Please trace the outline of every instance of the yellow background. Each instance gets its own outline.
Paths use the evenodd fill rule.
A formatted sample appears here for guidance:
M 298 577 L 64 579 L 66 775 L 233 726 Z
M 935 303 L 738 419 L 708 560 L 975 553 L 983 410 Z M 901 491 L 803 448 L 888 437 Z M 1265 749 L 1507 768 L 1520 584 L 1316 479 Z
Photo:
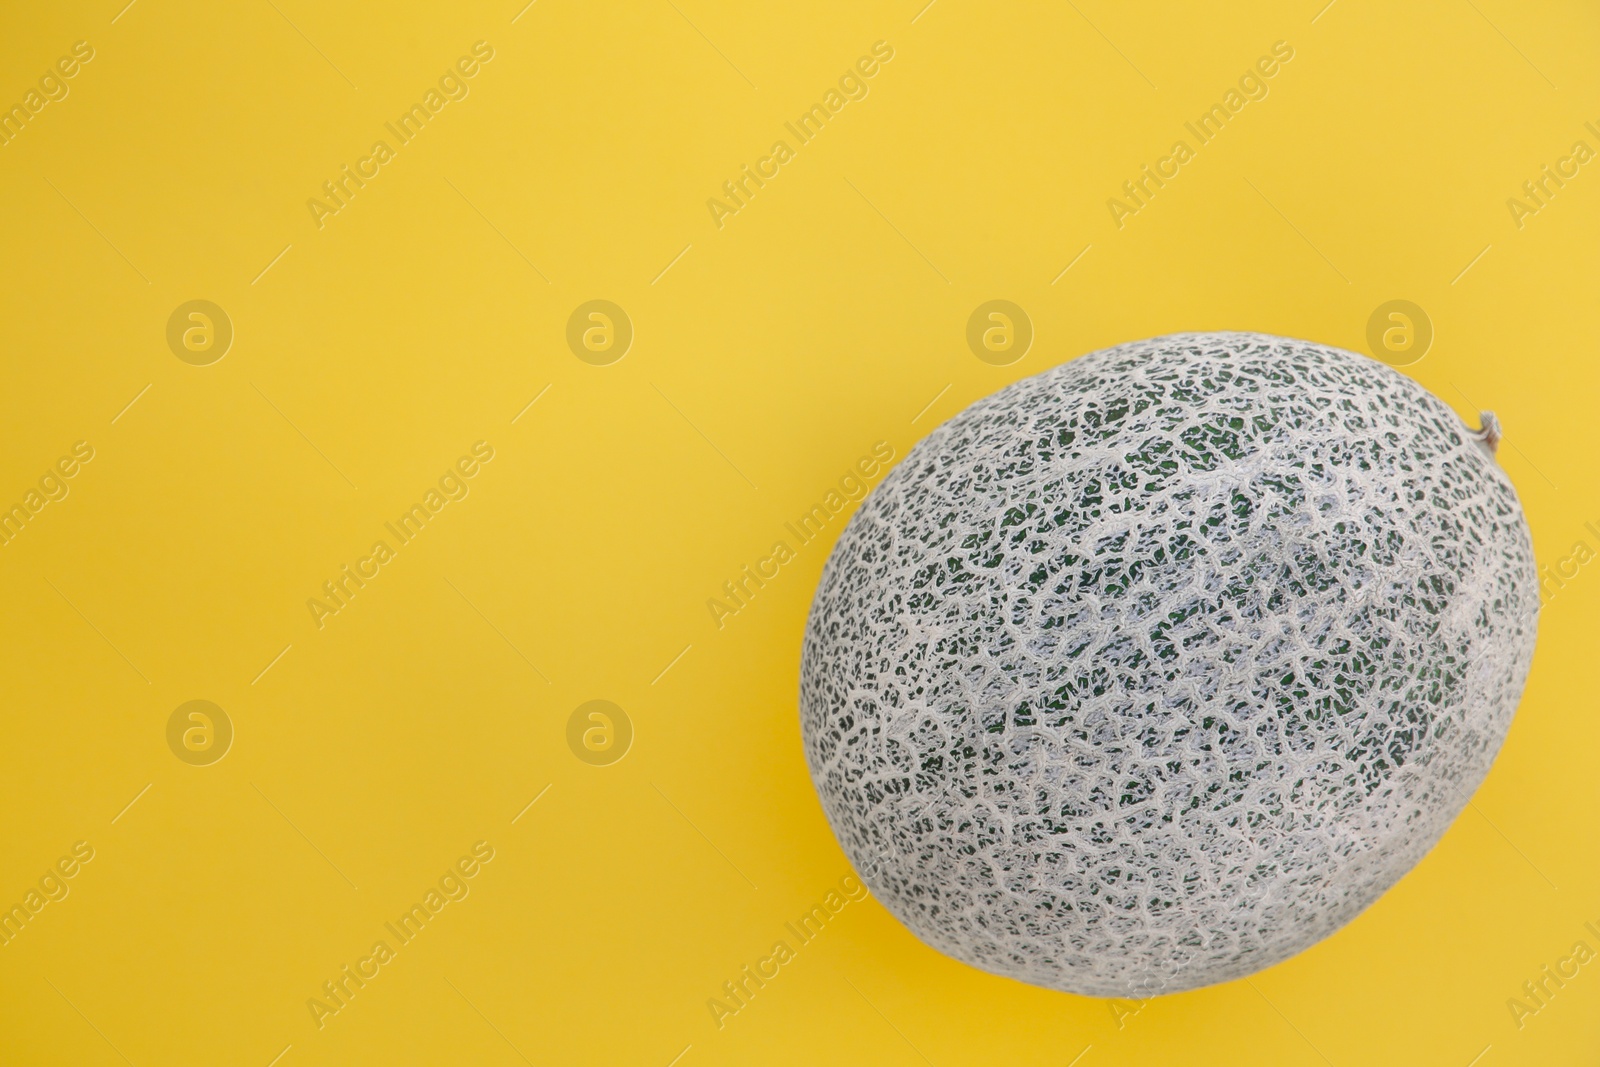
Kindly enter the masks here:
M 1505 202 L 1600 123 L 1600 17 L 1592 4 L 1454 0 L 1210 4 L 1171 11 L 1105 2 L 716 4 L 706 0 L 365 5 L 104 0 L 0 13 L 0 102 L 15 102 L 80 38 L 96 55 L 0 155 L 5 254 L 0 259 L 0 503 L 17 502 L 76 440 L 97 455 L 0 555 L 0 904 L 15 901 L 78 839 L 97 855 L 0 955 L 0 1063 L 65 1064 L 678 1064 L 1580 1064 L 1600 1049 L 1600 963 L 1591 963 L 1519 1030 L 1506 1003 L 1600 921 L 1594 646 L 1600 567 L 1586 566 L 1545 605 L 1532 677 L 1503 753 L 1473 804 L 1417 870 L 1336 937 L 1255 978 L 1131 1007 L 1044 991 L 975 971 L 924 948 L 875 902 L 852 904 L 720 1030 L 705 1004 L 849 870 L 807 781 L 795 702 L 801 624 L 837 523 L 719 631 L 704 603 L 880 439 L 903 454 L 937 423 L 1008 382 L 1113 343 L 1188 329 L 1259 329 L 1364 350 L 1368 314 L 1390 298 L 1416 301 L 1435 323 L 1433 350 L 1406 371 L 1466 415 L 1493 407 L 1544 564 L 1600 542 L 1594 411 L 1600 164 L 1590 163 L 1519 230 Z M 320 1031 L 305 1005 L 478 839 L 497 850 L 470 888 Z M 470 487 L 320 631 L 305 604 L 478 439 L 496 450 Z M 1270 86 L 1121 230 L 1105 204 L 1280 39 L 1295 49 Z M 705 204 L 880 39 L 895 58 L 721 230 Z M 495 59 L 320 230 L 305 205 L 480 39 Z M 971 309 L 996 297 L 1026 308 L 1037 339 L 1014 366 L 980 363 L 963 340 Z M 568 314 L 595 297 L 626 308 L 636 339 L 620 363 L 591 367 L 565 346 Z M 189 767 L 166 747 L 167 716 L 191 698 L 225 708 L 237 735 L 220 763 Z M 167 350 L 168 314 L 197 297 L 226 309 L 236 337 L 220 363 L 190 367 Z M 566 746 L 568 714 L 597 697 L 625 708 L 636 737 L 620 763 L 586 766 Z

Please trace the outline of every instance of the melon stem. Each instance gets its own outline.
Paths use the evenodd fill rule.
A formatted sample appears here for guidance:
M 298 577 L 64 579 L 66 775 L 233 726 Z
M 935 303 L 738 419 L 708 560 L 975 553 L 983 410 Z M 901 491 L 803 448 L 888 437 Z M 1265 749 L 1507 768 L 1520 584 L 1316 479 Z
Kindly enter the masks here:
M 1480 411 L 1479 416 L 1480 428 L 1469 431 L 1469 437 L 1485 445 L 1492 456 L 1496 453 L 1502 437 L 1501 427 L 1497 416 L 1491 411 Z

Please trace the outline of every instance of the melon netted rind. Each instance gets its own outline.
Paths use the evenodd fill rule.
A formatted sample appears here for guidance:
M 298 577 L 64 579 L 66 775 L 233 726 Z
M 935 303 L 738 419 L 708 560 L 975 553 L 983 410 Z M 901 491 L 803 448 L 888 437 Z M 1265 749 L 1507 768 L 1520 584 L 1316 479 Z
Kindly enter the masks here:
M 1505 736 L 1529 668 L 1536 633 L 1537 579 L 1528 529 L 1514 489 L 1487 448 L 1442 401 L 1389 367 L 1339 349 L 1255 333 L 1175 334 L 1093 353 L 1014 384 L 968 408 L 921 441 L 864 501 L 827 561 L 805 631 L 800 691 L 804 753 L 832 829 L 875 896 L 926 943 L 973 966 L 1042 986 L 1095 996 L 1148 996 L 1239 978 L 1287 958 L 1342 927 L 1412 868 L 1438 840 L 1484 777 Z

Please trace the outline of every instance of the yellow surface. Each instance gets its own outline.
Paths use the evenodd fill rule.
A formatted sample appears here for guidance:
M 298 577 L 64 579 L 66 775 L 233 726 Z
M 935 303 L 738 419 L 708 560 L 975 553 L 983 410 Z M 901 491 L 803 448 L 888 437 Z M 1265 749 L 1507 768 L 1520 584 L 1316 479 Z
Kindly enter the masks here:
M 0 264 L 0 504 L 39 505 L 0 553 L 4 743 L 0 743 L 0 903 L 54 894 L 0 953 L 0 1062 L 22 1064 L 756 1064 L 1578 1064 L 1600 1048 L 1600 963 L 1584 962 L 1536 1013 L 1507 1005 L 1600 928 L 1593 636 L 1600 602 L 1595 406 L 1600 165 L 1571 153 L 1600 148 L 1600 16 L 1592 4 L 1454 0 L 1217 4 L 1175 12 L 1105 2 L 720 5 L 701 0 L 407 5 L 103 0 L 0 13 L 0 102 L 19 102 L 82 40 L 92 52 L 0 151 L 5 238 Z M 1254 979 L 1135 1006 L 1046 992 L 977 972 L 924 948 L 873 900 L 849 901 L 807 945 L 785 930 L 849 874 L 803 769 L 795 703 L 802 618 L 842 516 L 719 627 L 708 605 L 880 441 L 898 457 L 941 420 L 1006 383 L 1099 347 L 1182 329 L 1251 328 L 1366 350 L 1369 315 L 1392 299 L 1424 308 L 1435 337 L 1408 372 L 1464 413 L 1496 409 L 1541 560 L 1569 575 L 1549 585 L 1533 676 L 1504 751 L 1473 805 L 1415 872 L 1340 934 Z M 623 359 L 579 359 L 566 343 L 569 316 L 591 299 L 624 308 L 633 336 Z M 968 350 L 968 316 L 991 299 L 1023 308 L 1034 337 L 1016 363 Z M 1212 141 L 1186 131 L 1279 43 L 1291 53 Z M 882 54 L 809 144 L 786 130 L 879 43 Z M 707 1006 L 782 939 L 794 955 L 736 1014 Z M 167 321 L 193 299 L 221 307 L 234 333 L 220 361 L 185 312 L 174 355 Z M 623 731 L 618 715 L 568 722 L 591 699 L 620 707 L 633 739 L 620 762 L 575 756 Z M 1107 206 L 1147 165 L 1178 169 L 1136 212 Z M 466 56 L 409 144 L 387 130 Z M 743 205 L 707 206 L 748 165 L 778 169 Z M 409 544 L 385 529 L 434 489 L 441 507 Z M 225 758 L 206 764 L 224 724 L 172 714 L 189 700 L 211 701 L 234 730 Z M 433 889 L 440 909 L 408 944 L 386 928 Z M 1570 175 L 1542 204 L 1508 205 L 1547 163 Z M 336 1013 L 323 988 L 348 965 L 377 971 Z M 349 564 L 373 575 L 335 614 L 322 589 Z M 349 165 L 372 175 L 336 211 L 322 189 Z

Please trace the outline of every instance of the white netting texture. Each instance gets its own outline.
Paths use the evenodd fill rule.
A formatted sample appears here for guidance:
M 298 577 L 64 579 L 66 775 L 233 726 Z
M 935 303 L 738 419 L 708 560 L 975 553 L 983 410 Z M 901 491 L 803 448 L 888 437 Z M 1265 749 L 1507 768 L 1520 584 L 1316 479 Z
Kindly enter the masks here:
M 1489 451 L 1445 404 L 1391 368 L 1339 349 L 1253 333 L 1175 335 L 1097 352 L 1009 386 L 940 426 L 885 478 L 849 523 L 825 568 L 805 632 L 800 701 L 805 756 L 833 831 L 875 895 L 923 941 L 976 967 L 1047 987 L 1100 996 L 1144 996 L 1245 976 L 1308 947 L 1352 919 L 1421 859 L 1481 783 L 1506 733 L 1529 668 L 1536 633 L 1537 579 L 1528 530 L 1514 490 Z

